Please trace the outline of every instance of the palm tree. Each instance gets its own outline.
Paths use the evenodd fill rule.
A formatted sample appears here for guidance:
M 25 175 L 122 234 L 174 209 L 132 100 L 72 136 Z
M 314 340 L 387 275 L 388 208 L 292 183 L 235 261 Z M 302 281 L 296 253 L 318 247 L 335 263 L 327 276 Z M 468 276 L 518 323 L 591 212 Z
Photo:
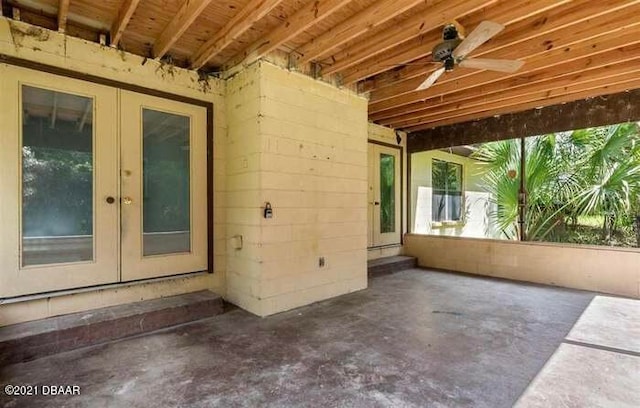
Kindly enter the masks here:
M 566 134 L 550 134 L 525 140 L 525 184 L 527 191 L 527 210 L 525 214 L 525 233 L 529 240 L 544 240 L 564 225 L 564 214 L 568 212 L 565 197 L 570 197 L 575 194 L 576 182 L 569 170 L 570 161 L 565 159 Z M 520 184 L 520 141 L 516 139 L 484 144 L 475 153 L 473 157 L 482 162 L 484 187 L 490 194 L 497 210 L 491 215 L 499 229 L 507 239 L 517 239 L 518 195 Z
M 568 232 L 567 223 L 576 224 L 580 215 L 595 215 L 603 218 L 602 239 L 608 243 L 620 221 L 634 219 L 640 191 L 640 135 L 638 123 L 621 124 L 545 135 L 527 138 L 525 145 L 525 183 L 527 191 L 527 208 L 525 220 L 526 235 L 529 240 L 564 241 Z M 482 177 L 487 191 L 489 191 L 497 209 L 492 216 L 499 230 L 509 239 L 517 239 L 517 230 L 520 153 L 519 139 L 485 143 L 472 156 L 483 163 Z
M 602 237 L 605 242 L 609 242 L 621 218 L 630 215 L 632 204 L 637 202 L 637 198 L 640 191 L 640 144 L 639 129 L 636 123 L 624 124 L 583 130 L 584 138 L 590 141 L 586 146 L 581 162 L 576 165 L 582 169 L 585 180 L 584 186 L 577 198 L 577 206 L 580 213 L 587 215 L 603 215 Z

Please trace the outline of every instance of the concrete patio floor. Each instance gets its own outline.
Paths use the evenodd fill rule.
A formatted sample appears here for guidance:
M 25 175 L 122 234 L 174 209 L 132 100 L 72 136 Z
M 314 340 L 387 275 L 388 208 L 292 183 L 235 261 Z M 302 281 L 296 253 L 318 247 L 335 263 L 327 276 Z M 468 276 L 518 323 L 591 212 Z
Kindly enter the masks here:
M 371 280 L 369 289 L 271 317 L 262 319 L 238 309 L 217 317 L 138 337 L 65 353 L 0 369 L 0 384 L 79 385 L 81 396 L 8 397 L 0 391 L 0 404 L 9 407 L 27 406 L 154 407 L 168 406 L 275 407 L 512 407 L 559 346 L 594 297 L 592 293 L 484 278 L 412 269 Z

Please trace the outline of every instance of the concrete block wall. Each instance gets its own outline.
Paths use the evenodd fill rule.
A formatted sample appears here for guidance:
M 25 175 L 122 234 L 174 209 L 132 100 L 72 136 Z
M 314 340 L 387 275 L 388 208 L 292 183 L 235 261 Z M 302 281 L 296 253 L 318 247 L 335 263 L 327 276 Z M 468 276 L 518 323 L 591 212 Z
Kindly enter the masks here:
M 243 250 L 235 250 L 232 245 L 227 245 L 227 299 L 240 307 L 254 311 L 258 307 L 256 300 L 259 296 L 261 263 L 261 228 L 260 224 L 261 158 L 262 142 L 259 130 L 258 118 L 260 110 L 260 87 L 258 65 L 253 65 L 239 73 L 227 82 L 227 117 L 229 125 L 226 137 L 226 198 L 225 207 L 227 239 L 232 240 L 234 236 L 242 237 Z
M 411 234 L 406 236 L 405 253 L 417 257 L 419 266 L 524 281 L 601 292 L 636 298 L 640 298 L 640 255 L 635 249 L 608 248 L 580 245 L 555 244 L 423 235 Z
M 366 288 L 367 186 L 367 103 L 365 99 L 303 75 L 284 70 L 266 62 L 258 62 L 228 81 L 229 149 L 227 169 L 246 166 L 243 176 L 234 179 L 231 173 L 228 178 L 228 236 L 243 235 L 243 246 L 241 250 L 228 249 L 228 299 L 255 314 L 264 316 L 342 294 Z M 246 152 L 233 155 L 235 137 L 246 138 Z M 263 219 L 263 208 L 267 201 L 273 206 L 273 219 Z M 232 214 L 237 212 L 243 216 L 243 222 L 236 223 Z M 256 110 L 256 82 L 259 88 L 259 103 Z M 325 265 L 320 267 L 320 257 L 324 258 Z M 258 138 L 254 138 L 257 124 Z

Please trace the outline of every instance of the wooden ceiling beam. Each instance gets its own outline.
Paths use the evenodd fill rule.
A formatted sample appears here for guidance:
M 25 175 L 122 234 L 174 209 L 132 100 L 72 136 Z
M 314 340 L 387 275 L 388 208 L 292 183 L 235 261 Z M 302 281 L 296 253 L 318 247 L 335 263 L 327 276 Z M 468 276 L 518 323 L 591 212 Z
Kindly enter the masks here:
M 524 10 L 529 17 L 519 18 L 519 14 L 511 14 L 513 20 L 509 21 L 504 16 L 494 15 L 493 8 L 481 15 L 474 15 L 467 19 L 461 20 L 462 24 L 472 31 L 482 20 L 492 20 L 508 27 L 497 36 L 472 53 L 472 57 L 477 57 L 492 51 L 531 39 L 562 28 L 585 22 L 593 18 L 629 7 L 638 2 L 621 2 L 617 0 L 604 0 L 600 2 L 595 2 L 591 0 L 578 0 L 571 2 L 556 2 L 539 12 L 533 10 Z M 369 60 L 342 73 L 344 78 L 344 83 L 352 83 L 382 72 L 380 65 L 388 66 L 401 65 L 429 55 L 432 47 L 442 41 L 437 34 L 422 40 L 418 38 L 408 42 L 392 51 L 379 56 L 374 60 Z M 534 7 L 538 2 L 529 2 Z M 412 71 L 420 71 L 420 66 Z M 429 70 L 423 67 L 424 73 Z M 519 7 L 525 8 L 526 4 Z
M 511 113 L 488 117 L 481 120 L 469 121 L 422 131 L 416 131 L 409 134 L 407 140 L 407 153 L 414 153 L 444 148 L 553 133 L 635 121 L 640 120 L 640 88 L 591 98 L 577 100 L 548 106 L 542 109 L 530 109 L 516 113 Z
M 140 1 L 141 0 L 125 0 L 121 6 L 119 10 L 118 15 L 115 21 L 113 22 L 110 35 L 111 39 L 110 45 L 113 47 L 117 47 L 127 26 L 129 23 Z
M 328 16 L 352 1 L 353 0 L 312 0 L 275 29 L 246 48 L 225 63 L 227 68 L 242 64 L 248 64 L 256 60 L 281 46 L 304 31 L 318 23 Z
M 598 83 L 598 85 L 614 82 L 619 82 L 621 78 L 629 78 L 633 75 L 637 76 L 640 71 L 640 54 L 634 59 L 623 62 L 617 62 L 595 69 L 591 69 L 578 73 L 572 73 L 559 77 L 536 83 L 486 95 L 480 95 L 460 103 L 445 104 L 432 109 L 416 112 L 399 117 L 383 120 L 378 123 L 397 128 L 402 128 L 449 117 L 453 115 L 457 116 L 485 110 L 489 106 L 496 106 L 493 104 L 503 104 L 507 106 L 515 102 L 521 102 L 530 99 L 537 99 L 545 95 L 552 97 L 569 89 L 584 84 Z
M 210 4 L 211 0 L 185 0 L 180 9 L 165 28 L 153 45 L 153 54 L 154 58 L 162 58 L 169 50 L 172 46 L 184 33 L 204 10 Z
M 571 51 L 579 51 L 586 55 L 602 52 L 595 44 L 591 49 L 584 49 L 584 40 L 597 38 L 602 42 L 619 46 L 623 45 L 615 37 L 620 36 L 626 36 L 628 32 L 636 32 L 640 21 L 624 9 L 612 15 L 590 20 L 590 24 L 584 24 L 578 27 L 569 26 L 558 32 L 554 32 L 547 37 L 539 38 L 534 38 L 510 48 L 504 48 L 495 52 L 483 53 L 492 58 L 516 58 L 521 51 L 525 65 L 519 72 L 509 75 L 511 77 L 523 74 L 542 67 L 565 62 Z M 369 107 L 371 113 L 375 113 L 422 101 L 448 93 L 479 85 L 483 81 L 478 75 L 495 80 L 503 79 L 508 76 L 503 73 L 497 73 L 475 70 L 457 69 L 446 76 L 432 87 L 423 91 L 413 91 L 418 85 L 420 78 L 405 81 L 401 84 L 375 91 L 371 96 L 372 100 Z M 640 5 L 636 5 L 636 11 L 640 12 Z M 574 53 L 577 59 L 581 54 Z M 624 18 L 618 13 L 626 14 Z M 636 42 L 629 39 L 630 44 Z
M 521 112 L 530 109 L 540 108 L 563 103 L 571 102 L 583 99 L 590 98 L 632 90 L 640 89 L 640 77 L 636 73 L 631 80 L 623 81 L 604 85 L 597 83 L 592 87 L 584 89 L 569 89 L 565 92 L 561 92 L 559 95 L 551 97 L 545 97 L 538 100 L 531 100 L 521 103 L 499 108 L 494 108 L 489 111 L 478 112 L 466 115 L 448 118 L 443 120 L 417 125 L 403 129 L 412 132 L 480 119 L 498 115 Z
M 332 64 L 322 69 L 323 76 L 330 75 L 344 70 L 365 60 L 397 46 L 412 38 L 426 34 L 433 30 L 440 30 L 447 23 L 494 4 L 497 0 L 463 0 L 459 1 L 443 1 L 419 10 L 412 16 L 396 25 L 355 43 L 331 56 Z
M 432 33 L 426 33 L 421 44 L 427 43 L 431 44 L 430 49 L 427 45 L 424 57 L 411 61 L 410 65 L 402 66 L 402 63 L 398 64 L 394 63 L 390 65 L 398 68 L 381 72 L 377 75 L 368 77 L 363 81 L 359 83 L 359 89 L 363 92 L 370 92 L 376 89 L 417 76 L 424 75 L 429 72 L 429 67 L 433 67 L 433 62 L 431 58 L 431 47 L 442 41 L 442 34 L 439 30 Z M 466 26 L 474 28 L 483 21 L 488 19 L 507 25 L 515 23 L 547 11 L 554 7 L 558 7 L 569 1 L 547 2 L 543 5 L 527 3 L 503 2 L 480 12 L 478 16 L 471 15 L 461 20 Z M 391 54 L 394 50 L 378 58 L 382 60 L 392 57 L 398 60 L 403 60 L 407 58 L 414 58 L 414 52 L 405 50 L 402 54 Z M 376 62 L 371 60 L 372 65 Z
M 433 47 L 442 41 L 442 30 L 436 30 L 419 37 L 413 38 L 394 48 L 366 60 L 341 72 L 344 83 L 350 84 L 383 72 L 392 67 L 397 67 L 423 57 L 429 57 L 424 60 L 431 62 L 431 51 Z M 553 9 L 567 4 L 570 0 L 548 1 L 541 3 L 531 1 L 522 3 L 510 2 L 501 2 L 478 13 L 474 13 L 462 18 L 457 22 L 471 31 L 483 21 L 488 20 L 509 26 L 525 20 L 531 20 L 544 21 L 540 15 Z M 499 38 L 505 35 L 503 31 Z
M 282 2 L 282 0 L 250 0 L 242 9 L 227 22 L 223 28 L 204 44 L 200 48 L 194 55 L 190 68 L 198 69 L 205 65 L 208 61 L 217 55 L 252 27 L 255 23 L 263 18 Z
M 60 0 L 59 5 L 57 19 L 57 25 L 58 31 L 63 33 L 66 31 L 68 15 L 70 0 Z
M 520 23 L 505 32 L 502 38 L 482 47 L 472 55 L 477 56 L 488 56 L 492 58 L 516 58 L 524 56 L 526 60 L 534 56 L 546 53 L 550 50 L 564 47 L 582 41 L 587 40 L 601 34 L 621 29 L 629 25 L 637 24 L 635 20 L 629 17 L 629 11 L 640 12 L 640 3 L 630 9 L 620 9 L 609 14 L 605 14 L 589 19 L 587 24 L 582 24 L 585 20 L 576 18 L 575 23 L 567 24 L 552 24 L 551 28 L 532 36 L 529 31 L 535 31 L 534 27 L 537 22 L 528 20 Z M 423 75 L 373 91 L 370 98 L 372 103 L 414 92 L 417 86 L 424 80 Z M 469 74 L 468 70 L 456 71 L 447 76 L 451 80 L 460 75 Z M 548 17 L 558 23 L 564 13 Z
M 424 0 L 380 0 L 360 12 L 353 15 L 294 51 L 293 56 L 298 64 L 304 64 L 313 60 L 318 60 L 325 56 L 338 47 L 370 30 L 424 2 Z
M 618 39 L 611 39 L 603 41 L 593 41 L 568 51 L 560 50 L 527 62 L 528 70 L 507 76 L 496 73 L 486 72 L 480 77 L 475 76 L 462 78 L 458 83 L 452 82 L 436 97 L 386 110 L 370 114 L 370 118 L 375 121 L 379 121 L 451 103 L 463 101 L 481 94 L 483 95 L 546 80 L 550 78 L 571 74 L 575 74 L 589 69 L 605 66 L 614 61 L 624 61 L 635 58 L 638 54 L 638 48 L 640 44 L 640 25 L 634 30 Z
M 502 101 L 486 105 L 489 109 L 479 111 L 475 109 L 461 110 L 449 116 L 420 118 L 397 125 L 386 125 L 396 129 L 407 130 L 414 129 L 425 125 L 432 126 L 441 122 L 456 119 L 453 123 L 457 123 L 458 118 L 479 114 L 479 118 L 496 115 L 495 112 L 508 113 L 520 111 L 522 104 L 533 102 L 535 107 L 547 106 L 548 100 L 578 92 L 587 92 L 590 90 L 599 88 L 603 86 L 603 81 L 594 81 L 586 83 L 578 84 L 573 86 L 544 91 L 526 96 L 509 98 L 509 101 Z M 635 80 L 636 85 L 639 71 L 637 68 L 635 72 L 631 72 L 626 75 L 620 75 L 616 77 L 609 78 L 612 82 L 607 84 L 607 86 L 615 86 L 620 83 L 628 83 Z M 629 86 L 625 86 L 623 90 L 630 90 Z M 591 97 L 591 94 L 586 93 L 584 97 Z M 576 100 L 570 98 L 564 102 Z

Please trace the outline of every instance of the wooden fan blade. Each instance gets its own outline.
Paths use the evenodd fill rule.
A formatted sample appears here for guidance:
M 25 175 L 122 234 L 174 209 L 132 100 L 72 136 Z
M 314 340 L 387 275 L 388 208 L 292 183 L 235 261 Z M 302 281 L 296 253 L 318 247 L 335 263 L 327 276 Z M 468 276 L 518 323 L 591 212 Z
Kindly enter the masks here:
M 432 74 L 428 76 L 424 82 L 419 85 L 416 89 L 416 91 L 418 91 L 426 89 L 432 86 L 437 80 L 445 71 L 445 67 L 441 67 L 433 72 Z
M 389 67 L 396 68 L 394 67 L 415 66 L 427 66 L 433 64 L 442 64 L 441 62 L 437 61 L 425 61 L 427 62 L 417 63 L 413 63 L 393 64 L 373 64 L 370 66 L 383 67 Z
M 519 70 L 523 66 L 524 62 L 519 60 L 486 59 L 482 58 L 469 58 L 461 61 L 458 65 L 461 67 L 488 70 L 509 73 L 513 73 Z
M 454 58 L 459 59 L 463 58 L 471 52 L 500 32 L 505 28 L 503 25 L 489 21 L 483 21 L 455 48 L 452 54 Z

